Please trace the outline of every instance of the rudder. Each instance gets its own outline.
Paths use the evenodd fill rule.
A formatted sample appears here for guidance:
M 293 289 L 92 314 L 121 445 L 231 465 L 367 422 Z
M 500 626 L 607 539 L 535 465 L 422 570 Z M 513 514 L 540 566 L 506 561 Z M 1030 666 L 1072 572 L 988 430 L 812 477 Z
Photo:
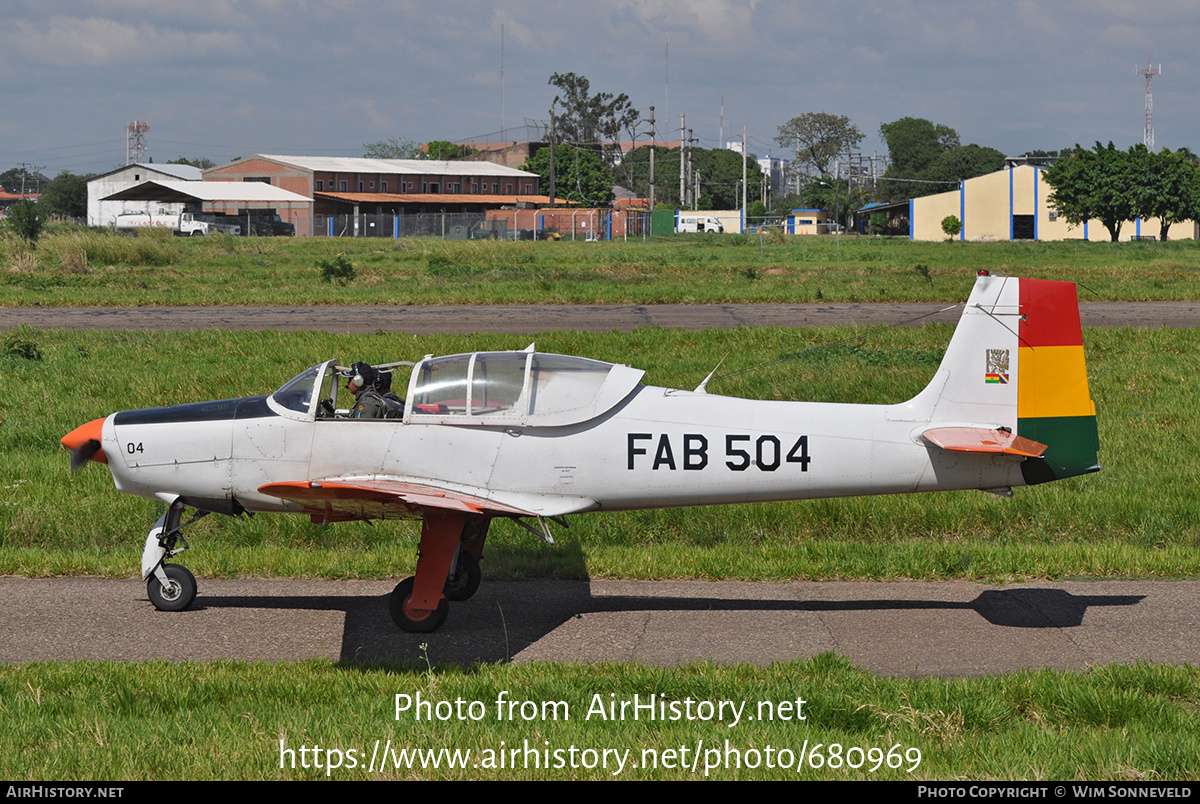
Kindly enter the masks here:
M 1023 479 L 1030 485 L 1098 471 L 1098 434 L 1094 405 L 1089 391 L 1076 289 L 1074 283 L 1022 278 L 1020 282 L 1020 306 L 1018 363 L 1020 374 L 1018 389 L 1018 434 L 1049 446 L 1041 459 L 1026 461 L 1022 466 Z

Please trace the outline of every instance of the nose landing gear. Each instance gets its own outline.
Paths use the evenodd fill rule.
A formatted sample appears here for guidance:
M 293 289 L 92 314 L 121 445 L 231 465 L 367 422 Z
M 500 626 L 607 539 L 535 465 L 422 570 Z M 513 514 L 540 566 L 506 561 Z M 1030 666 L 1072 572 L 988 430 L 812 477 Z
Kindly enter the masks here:
M 177 497 L 151 529 L 145 543 L 142 560 L 142 575 L 147 584 L 147 594 L 154 607 L 160 611 L 182 611 L 190 607 L 194 601 L 197 593 L 197 583 L 193 574 L 183 566 L 167 563 L 168 559 L 190 547 L 182 535 L 181 530 L 207 515 L 209 511 L 199 511 L 187 522 L 181 524 L 182 514 L 185 506 Z

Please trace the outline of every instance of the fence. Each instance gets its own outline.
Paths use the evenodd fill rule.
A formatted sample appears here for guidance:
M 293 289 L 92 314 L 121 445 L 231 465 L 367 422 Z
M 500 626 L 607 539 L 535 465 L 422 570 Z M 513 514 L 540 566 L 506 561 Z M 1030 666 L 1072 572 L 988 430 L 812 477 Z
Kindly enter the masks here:
M 485 221 L 485 213 L 420 213 L 416 214 L 347 214 L 330 216 L 314 215 L 314 234 L 338 237 L 380 237 L 391 238 L 425 236 L 433 236 L 445 239 L 469 239 L 481 237 L 505 237 L 505 226 L 496 227 L 494 221 Z
M 557 208 L 553 209 L 492 210 L 487 213 L 490 222 L 507 225 L 509 233 L 503 236 L 518 239 L 542 239 L 554 234 L 566 239 L 577 240 L 604 240 L 642 238 L 650 234 L 650 213 L 634 210 Z
M 454 213 L 313 215 L 313 234 L 319 236 L 346 237 L 380 237 L 389 238 L 429 236 L 445 239 L 542 239 L 552 232 L 569 239 L 614 239 L 643 238 L 652 234 L 650 212 L 627 210 L 590 209 L 529 209 L 525 210 L 492 210 L 487 213 Z

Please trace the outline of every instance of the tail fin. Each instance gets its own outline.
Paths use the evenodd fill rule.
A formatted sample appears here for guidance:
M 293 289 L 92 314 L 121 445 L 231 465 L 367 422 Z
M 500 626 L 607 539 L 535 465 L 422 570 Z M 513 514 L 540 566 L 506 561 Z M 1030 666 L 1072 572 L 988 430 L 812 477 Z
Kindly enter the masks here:
M 1022 465 L 1023 479 L 1030 485 L 1098 471 L 1098 437 L 1094 406 L 1089 393 L 1076 291 L 1073 283 L 980 274 L 934 380 L 919 396 L 895 409 L 900 417 L 926 421 L 940 432 L 925 437 L 943 448 L 978 451 L 968 435 L 954 430 L 973 430 L 975 438 L 986 431 L 1005 430 L 1010 434 L 1046 446 L 1040 457 L 1030 457 Z M 1019 454 L 1012 449 L 983 449 Z
M 1094 403 L 1090 398 L 1076 291 L 1074 283 L 1027 279 L 1020 279 L 1021 317 L 1019 330 L 1020 342 L 1018 361 L 1021 376 L 1018 392 L 1018 432 L 1023 436 L 1047 444 L 1048 448 L 1041 461 L 1027 461 L 1021 468 L 1027 485 L 1098 471 L 1098 435 Z

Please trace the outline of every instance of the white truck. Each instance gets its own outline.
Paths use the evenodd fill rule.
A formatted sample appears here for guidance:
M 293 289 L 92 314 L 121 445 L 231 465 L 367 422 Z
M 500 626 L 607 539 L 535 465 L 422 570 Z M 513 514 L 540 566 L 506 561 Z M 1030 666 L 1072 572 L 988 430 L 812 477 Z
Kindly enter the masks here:
M 706 232 L 717 233 L 723 233 L 723 226 L 717 218 L 709 216 L 679 213 L 677 228 L 677 233 L 702 233 Z
M 205 236 L 218 232 L 223 232 L 233 235 L 240 235 L 241 227 L 237 225 L 221 224 L 196 219 L 193 213 L 185 212 L 177 214 L 138 212 L 120 213 L 115 220 L 114 227 L 117 231 L 134 234 L 143 229 L 158 228 L 170 230 L 177 236 Z

